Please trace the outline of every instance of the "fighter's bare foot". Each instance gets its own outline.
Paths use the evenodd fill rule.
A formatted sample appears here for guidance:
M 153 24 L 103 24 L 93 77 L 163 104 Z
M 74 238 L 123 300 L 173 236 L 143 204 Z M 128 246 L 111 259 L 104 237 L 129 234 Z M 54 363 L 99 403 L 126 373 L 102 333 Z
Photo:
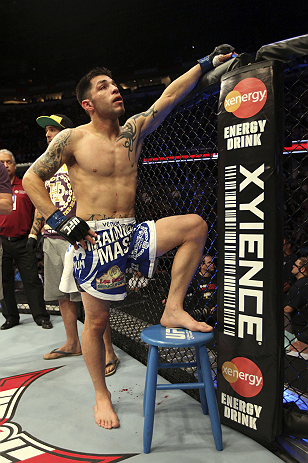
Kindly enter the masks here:
M 116 428 L 120 426 L 118 417 L 115 412 L 112 405 L 111 400 L 111 395 L 109 394 L 110 399 L 108 397 L 98 400 L 97 401 L 94 408 L 95 416 L 95 420 L 97 424 L 105 429 L 109 429 Z
M 169 310 L 165 310 L 160 321 L 161 325 L 168 328 L 183 328 L 192 331 L 207 332 L 211 332 L 214 328 L 204 322 L 199 322 L 195 320 L 195 319 L 182 309 L 180 310 L 174 310 L 176 311 Z

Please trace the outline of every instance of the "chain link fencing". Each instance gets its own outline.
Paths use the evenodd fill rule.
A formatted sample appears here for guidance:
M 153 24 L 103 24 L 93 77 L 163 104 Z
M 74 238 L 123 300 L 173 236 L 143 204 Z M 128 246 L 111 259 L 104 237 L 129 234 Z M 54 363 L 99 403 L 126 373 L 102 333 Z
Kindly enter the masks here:
M 308 336 L 306 332 L 308 325 L 308 234 L 308 98 L 308 74 L 307 59 L 298 59 L 291 61 L 285 70 L 285 146 L 283 161 L 284 183 L 284 285 L 285 306 L 298 307 L 298 311 L 294 310 L 289 313 L 285 313 L 285 336 L 284 381 L 285 387 L 284 402 L 294 402 L 300 409 L 304 410 L 308 408 L 307 396 L 308 390 Z M 299 271 L 303 277 L 297 280 L 296 275 Z
M 207 222 L 209 230 L 208 237 L 204 254 L 212 257 L 208 260 L 215 262 L 217 255 L 217 218 L 216 214 L 218 185 L 217 170 L 217 141 L 216 120 L 219 87 L 175 109 L 158 129 L 146 138 L 142 149 L 139 170 L 136 206 L 136 221 L 157 220 L 164 217 L 182 214 L 197 213 Z M 168 293 L 174 250 L 159 259 L 157 271 L 152 279 L 148 280 L 133 271 L 128 272 L 128 295 L 125 301 L 112 303 L 111 317 L 113 332 L 113 340 L 139 360 L 146 364 L 147 348 L 140 339 L 140 333 L 147 325 L 159 323 Z M 183 307 L 197 320 L 207 320 L 210 316 L 212 325 L 216 327 L 216 269 L 211 265 L 211 274 L 204 285 L 201 277 L 200 284 L 205 287 L 201 291 L 195 278 L 187 292 Z M 161 361 L 180 362 L 193 360 L 194 354 L 190 349 L 167 349 L 160 348 Z M 171 382 L 195 382 L 195 370 L 183 368 L 171 371 L 165 370 L 160 373 Z M 216 372 L 216 340 L 210 353 L 213 371 Z M 211 291 L 206 291 L 207 286 L 212 287 Z M 191 390 L 191 395 L 199 394 Z

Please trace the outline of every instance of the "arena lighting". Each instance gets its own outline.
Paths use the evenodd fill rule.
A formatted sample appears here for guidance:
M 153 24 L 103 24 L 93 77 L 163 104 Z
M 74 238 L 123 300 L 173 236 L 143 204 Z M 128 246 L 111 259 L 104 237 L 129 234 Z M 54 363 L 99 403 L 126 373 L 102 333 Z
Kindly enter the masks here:
M 143 160 L 143 164 L 167 163 L 174 162 L 184 162 L 205 160 L 209 161 L 210 160 L 214 160 L 218 159 L 218 153 L 199 153 L 197 154 L 187 154 L 172 156 L 162 156 L 158 157 L 146 158 Z M 293 141 L 291 147 L 284 147 L 283 154 L 289 154 L 293 152 L 296 153 L 303 153 L 307 154 L 308 150 L 308 140 L 304 140 L 300 141 Z

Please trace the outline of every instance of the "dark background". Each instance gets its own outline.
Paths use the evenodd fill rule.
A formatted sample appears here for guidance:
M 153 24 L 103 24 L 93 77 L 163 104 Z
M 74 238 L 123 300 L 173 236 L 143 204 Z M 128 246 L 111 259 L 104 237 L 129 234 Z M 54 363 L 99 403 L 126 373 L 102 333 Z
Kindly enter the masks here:
M 188 0 L 130 0 L 124 1 L 82 0 L 0 0 L 1 25 L 0 30 L 1 56 L 0 87 L 27 84 L 43 84 L 53 81 L 61 81 L 71 79 L 78 79 L 91 68 L 97 65 L 104 65 L 110 68 L 115 74 L 128 75 L 132 69 L 144 69 L 158 66 L 167 67 L 183 62 L 190 62 L 211 52 L 215 46 L 221 43 L 229 43 L 236 47 L 238 53 L 244 52 L 254 53 L 263 45 L 307 33 L 308 2 L 296 0 L 285 2 L 281 0 L 264 1 Z

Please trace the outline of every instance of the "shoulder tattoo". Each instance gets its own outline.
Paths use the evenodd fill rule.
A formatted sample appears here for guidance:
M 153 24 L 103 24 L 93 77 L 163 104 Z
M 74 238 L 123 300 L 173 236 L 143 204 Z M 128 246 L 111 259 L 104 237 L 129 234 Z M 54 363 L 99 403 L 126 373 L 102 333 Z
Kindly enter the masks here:
M 134 144 L 136 140 L 137 136 L 137 126 L 136 121 L 141 117 L 145 118 L 150 117 L 154 118 L 158 111 L 155 109 L 155 105 L 154 105 L 145 112 L 143 112 L 132 117 L 126 122 L 123 128 L 122 133 L 118 138 L 118 140 L 124 139 L 123 146 L 128 149 L 128 158 L 131 162 L 131 153 L 135 150 Z
M 35 173 L 44 181 L 48 180 L 60 167 L 63 163 L 62 160 L 62 156 L 64 148 L 70 144 L 71 129 L 66 129 L 64 132 L 60 132 L 55 138 L 44 153 L 39 157 L 31 167 L 34 173 Z

